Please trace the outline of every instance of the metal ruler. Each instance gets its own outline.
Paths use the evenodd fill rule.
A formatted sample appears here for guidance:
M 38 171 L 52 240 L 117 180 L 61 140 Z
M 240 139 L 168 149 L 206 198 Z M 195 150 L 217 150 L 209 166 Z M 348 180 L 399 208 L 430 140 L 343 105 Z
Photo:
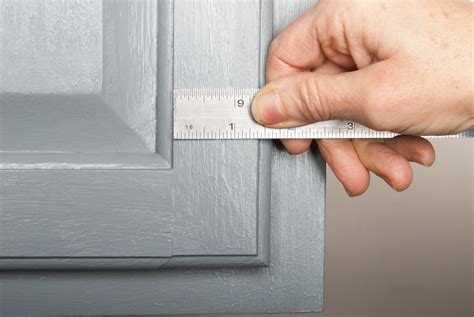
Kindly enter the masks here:
M 335 120 L 327 121 L 291 129 L 273 129 L 264 127 L 256 123 L 252 118 L 250 111 L 251 101 L 259 89 L 176 89 L 174 93 L 174 139 L 306 139 L 327 139 L 382 138 L 396 137 L 397 133 L 372 130 L 360 124 L 351 121 Z M 457 135 L 441 136 L 435 137 L 465 138 L 474 136 L 474 129 Z

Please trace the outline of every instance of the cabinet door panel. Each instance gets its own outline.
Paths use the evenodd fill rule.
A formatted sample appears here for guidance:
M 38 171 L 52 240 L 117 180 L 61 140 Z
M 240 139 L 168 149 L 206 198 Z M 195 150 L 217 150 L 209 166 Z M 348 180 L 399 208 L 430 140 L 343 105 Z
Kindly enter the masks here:
M 148 258 L 167 258 L 166 267 L 187 266 L 265 265 L 268 253 L 270 145 L 254 141 L 222 142 L 191 142 L 171 140 L 172 89 L 190 87 L 258 87 L 260 60 L 260 5 L 258 1 L 225 3 L 186 2 L 128 1 L 45 1 L 21 2 L 4 0 L 2 15 L 2 70 L 6 77 L 1 86 L 1 114 L 0 171 L 2 178 L 2 225 L 0 253 L 6 268 L 13 268 L 14 258 L 18 259 L 18 268 L 34 269 L 41 256 L 45 258 L 41 267 L 59 267 L 55 258 L 67 259 L 63 268 L 80 268 L 91 258 L 90 268 L 97 264 L 96 258 L 116 257 L 118 267 L 139 268 L 139 261 L 121 261 L 125 258 L 142 258 L 145 267 L 149 266 Z M 243 60 L 245 64 L 234 64 L 233 60 Z M 239 33 L 243 27 L 252 32 Z M 28 257 L 35 265 L 28 266 Z
M 172 88 L 256 88 L 264 84 L 267 49 L 273 36 L 313 2 L 308 0 L 248 0 L 242 1 L 212 0 L 139 0 L 67 1 L 33 0 L 27 6 L 47 8 L 52 16 L 26 16 L 35 27 L 42 26 L 41 19 L 50 19 L 88 29 L 79 33 L 99 32 L 102 46 L 90 47 L 93 56 L 101 49 L 100 76 L 91 71 L 87 77 L 75 69 L 76 86 L 88 93 L 83 97 L 51 80 L 48 84 L 60 93 L 14 91 L 0 81 L 0 226 L 0 267 L 7 270 L 0 271 L 0 315 L 70 315 L 312 312 L 321 311 L 323 302 L 324 224 L 324 162 L 316 149 L 297 157 L 289 155 L 270 141 L 172 141 Z M 31 100 L 29 106 L 19 102 L 30 116 L 51 118 L 32 109 L 42 100 L 43 108 L 60 109 L 62 104 L 78 105 L 80 98 L 93 98 L 71 115 L 79 128 L 89 116 L 102 119 L 110 116 L 120 127 L 101 129 L 111 134 L 99 134 L 92 123 L 76 135 L 70 132 L 55 137 L 35 143 L 19 128 L 13 137 L 13 117 L 26 122 L 29 118 L 13 108 L 19 97 Z M 0 35 L 11 30 L 14 23 L 2 16 L 2 11 L 18 18 L 24 2 L 0 0 L 0 27 Z M 66 116 L 59 109 L 55 119 L 39 128 L 54 131 L 58 123 L 69 126 Z M 92 17 L 97 15 L 92 10 L 102 10 L 98 17 L 86 23 L 75 19 L 75 14 Z M 101 81 L 97 87 L 86 80 L 78 80 L 80 76 Z M 78 54 L 69 54 L 74 60 L 83 55 L 79 49 Z M 72 145 L 63 140 L 77 136 Z M 62 40 L 50 47 L 66 45 Z M 5 56 L 6 50 L 1 46 L 0 55 Z M 103 26 L 97 29 L 97 18 Z M 50 151 L 55 146 L 62 151 Z

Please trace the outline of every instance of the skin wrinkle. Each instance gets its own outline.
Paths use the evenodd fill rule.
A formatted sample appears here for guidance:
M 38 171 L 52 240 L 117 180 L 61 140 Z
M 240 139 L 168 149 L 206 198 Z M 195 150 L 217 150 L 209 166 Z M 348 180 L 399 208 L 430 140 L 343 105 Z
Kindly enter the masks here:
M 347 68 L 351 68 L 355 66 L 355 63 L 353 57 L 350 52 L 349 44 L 346 37 L 346 33 L 345 24 L 343 20 L 341 19 L 341 15 L 339 15 L 337 21 L 339 33 L 334 37 L 336 46 L 335 51 L 342 55 L 341 56 L 340 66 Z M 347 14 L 345 11 L 343 14 Z
M 340 18 L 342 19 L 341 22 L 342 34 L 344 41 L 344 48 L 342 49 L 340 49 L 344 52 L 342 53 L 350 57 L 352 61 L 352 65 L 349 67 L 353 67 L 356 66 L 357 68 L 357 62 L 356 64 L 355 59 L 357 56 L 356 54 L 355 56 L 351 50 L 351 47 L 349 42 L 348 40 L 346 28 L 345 15 L 347 15 L 347 12 L 345 12 L 343 16 Z
M 348 68 L 353 66 L 354 64 L 352 57 L 348 56 L 349 55 L 340 49 L 347 46 L 344 39 L 344 29 L 343 24 L 339 20 L 339 16 L 336 19 L 337 22 L 333 21 L 331 23 L 337 25 L 337 27 L 327 34 L 330 34 L 322 40 L 321 46 L 325 56 L 332 61 L 337 64 L 343 67 Z M 348 51 L 346 47 L 346 52 Z
M 329 115 L 323 112 L 325 108 L 322 99 L 321 100 L 320 88 L 318 85 L 319 81 L 317 77 L 312 78 L 307 75 L 304 80 L 302 85 L 300 87 L 301 102 L 300 105 L 302 109 L 300 112 L 306 114 L 307 121 L 321 121 L 329 119 Z
M 350 19 L 346 11 L 342 16 L 342 23 L 345 39 L 347 43 L 348 49 L 348 54 L 352 56 L 356 67 L 359 69 L 366 67 L 373 63 L 373 57 L 369 54 L 367 54 L 363 48 L 363 46 L 359 40 L 362 37 L 359 35 L 364 33 L 359 30 L 359 26 L 351 26 L 354 30 L 356 27 L 358 31 L 349 34 L 346 30 Z M 361 22 L 362 27 L 366 24 Z M 352 35 L 357 33 L 357 36 Z M 364 19 L 362 16 L 362 22 Z
M 315 44 L 314 46 L 317 48 L 316 53 L 319 57 L 316 64 L 319 66 L 323 64 L 326 60 L 326 56 L 323 54 L 323 50 L 321 44 L 321 42 L 317 39 L 320 39 L 321 23 L 327 23 L 326 19 L 323 17 L 318 17 L 314 19 L 312 19 L 312 23 L 311 27 L 312 33 L 311 39 L 316 39 Z M 314 65 L 310 66 L 312 67 L 311 71 L 315 70 Z
M 287 58 L 280 54 L 288 54 L 288 52 L 292 52 L 302 48 L 295 47 L 291 50 L 280 50 L 282 43 L 282 39 L 283 38 L 279 37 L 271 44 L 269 56 L 273 57 L 274 56 L 281 60 L 284 65 L 287 65 L 295 69 L 291 71 L 293 73 L 297 71 L 304 71 L 307 67 L 311 67 L 310 60 L 302 64 L 298 63 L 301 63 L 301 59 L 295 58 L 293 63 Z M 323 54 L 320 54 L 321 50 L 321 46 L 319 45 L 319 41 L 314 41 L 319 49 L 319 51 L 313 52 L 312 48 L 304 47 L 303 48 L 306 51 L 310 51 L 315 54 L 318 58 L 314 61 L 318 66 L 324 62 L 325 58 Z M 312 39 L 311 35 L 313 36 L 317 35 L 317 30 L 313 30 L 309 31 L 306 31 L 308 35 L 305 36 L 306 39 Z M 291 36 L 288 40 L 292 41 Z M 296 22 L 291 25 L 297 25 Z M 271 78 L 273 79 L 279 79 L 278 78 Z M 299 28 L 297 32 L 300 32 Z
M 278 67 L 271 67 L 273 63 L 277 62 L 280 65 L 284 68 L 288 69 L 287 73 L 294 73 L 301 72 L 305 71 L 305 69 L 295 64 L 290 63 L 282 57 L 280 56 L 279 51 L 279 47 L 280 45 L 278 40 L 277 40 L 272 43 L 270 50 L 269 56 L 270 56 L 268 65 L 267 69 L 272 69 Z M 280 78 L 282 76 L 276 76 L 271 73 L 271 71 L 267 71 L 267 81 L 270 81 L 275 80 Z M 325 61 L 323 59 L 323 61 L 321 63 Z

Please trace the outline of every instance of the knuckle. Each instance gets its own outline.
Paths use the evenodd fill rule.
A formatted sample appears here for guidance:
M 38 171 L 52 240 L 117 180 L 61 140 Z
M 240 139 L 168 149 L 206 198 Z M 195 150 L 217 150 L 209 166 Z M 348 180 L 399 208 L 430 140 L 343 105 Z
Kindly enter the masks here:
M 280 54 L 278 47 L 279 47 L 278 38 L 271 43 L 269 48 L 268 50 L 266 68 L 266 78 L 269 82 L 279 77 L 279 69 L 281 69 L 282 65 L 286 65 L 286 63 L 283 59 L 283 58 Z
M 280 44 L 280 40 L 278 36 L 277 38 L 272 41 L 268 49 L 267 58 L 268 56 L 268 63 L 271 64 L 277 64 L 282 62 L 284 63 L 284 58 L 285 57 L 281 56 Z
M 300 110 L 304 117 L 308 120 L 313 122 L 325 120 L 329 119 L 329 114 L 325 106 L 326 104 L 322 93 L 319 88 L 319 80 L 317 76 L 311 75 L 306 75 L 301 83 L 299 92 L 300 98 Z
M 276 51 L 277 51 L 278 43 L 278 38 L 277 38 L 273 40 L 270 45 L 268 49 L 268 56 L 272 56 L 275 55 Z

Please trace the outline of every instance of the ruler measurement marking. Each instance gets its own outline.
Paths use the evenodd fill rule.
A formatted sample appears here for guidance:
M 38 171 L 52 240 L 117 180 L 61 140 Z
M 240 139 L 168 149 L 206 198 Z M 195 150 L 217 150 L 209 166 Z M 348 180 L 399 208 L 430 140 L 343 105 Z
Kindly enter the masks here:
M 396 136 L 396 133 L 372 130 L 355 122 L 347 121 L 333 120 L 298 128 L 284 129 L 270 129 L 259 125 L 253 121 L 250 112 L 250 106 L 257 89 L 178 89 L 174 91 L 174 107 L 173 111 L 174 117 L 173 135 L 174 139 L 292 139 L 305 138 L 309 139 L 368 138 L 390 138 Z M 447 136 L 434 136 L 454 138 L 474 137 L 474 129 L 460 134 Z

